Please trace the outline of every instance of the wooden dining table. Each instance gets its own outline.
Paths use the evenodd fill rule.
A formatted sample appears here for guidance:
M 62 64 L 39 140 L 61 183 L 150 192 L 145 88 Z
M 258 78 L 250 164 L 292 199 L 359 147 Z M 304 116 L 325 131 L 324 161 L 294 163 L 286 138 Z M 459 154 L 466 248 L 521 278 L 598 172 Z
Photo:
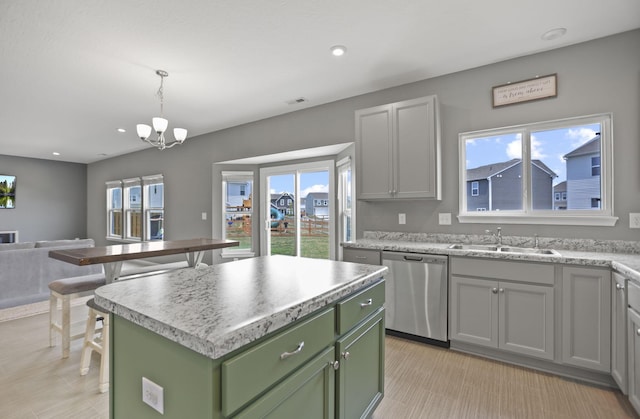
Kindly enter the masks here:
M 102 263 L 104 267 L 106 282 L 111 283 L 120 277 L 123 261 L 184 253 L 189 266 L 194 267 L 201 263 L 205 251 L 236 246 L 240 246 L 238 241 L 207 238 L 196 238 L 195 239 L 156 241 L 71 249 L 51 250 L 48 257 L 81 266 Z

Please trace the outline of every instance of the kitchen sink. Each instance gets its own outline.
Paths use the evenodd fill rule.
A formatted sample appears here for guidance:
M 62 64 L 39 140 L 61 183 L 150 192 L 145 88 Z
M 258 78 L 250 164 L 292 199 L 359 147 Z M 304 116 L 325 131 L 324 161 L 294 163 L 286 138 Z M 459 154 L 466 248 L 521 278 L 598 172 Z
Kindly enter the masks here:
M 474 250 L 494 252 L 511 253 L 531 254 L 552 255 L 560 255 L 557 251 L 550 249 L 529 248 L 508 246 L 486 245 L 460 244 L 453 244 L 449 246 L 449 249 L 468 250 Z

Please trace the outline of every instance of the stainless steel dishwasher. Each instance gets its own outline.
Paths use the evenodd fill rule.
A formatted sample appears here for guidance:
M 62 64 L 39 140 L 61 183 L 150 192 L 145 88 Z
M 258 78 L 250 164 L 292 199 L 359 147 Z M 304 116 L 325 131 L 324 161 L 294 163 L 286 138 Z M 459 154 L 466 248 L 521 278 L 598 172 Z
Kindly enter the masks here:
M 448 347 L 447 317 L 448 313 L 448 256 L 428 255 L 384 251 L 382 255 L 382 263 L 390 269 L 386 279 L 386 292 L 385 299 L 386 315 L 385 320 L 387 333 Z

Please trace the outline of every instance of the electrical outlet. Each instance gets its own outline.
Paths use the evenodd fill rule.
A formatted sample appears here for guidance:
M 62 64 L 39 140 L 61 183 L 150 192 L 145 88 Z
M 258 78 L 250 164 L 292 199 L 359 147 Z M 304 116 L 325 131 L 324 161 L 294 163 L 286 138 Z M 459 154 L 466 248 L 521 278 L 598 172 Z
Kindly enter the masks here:
M 144 403 L 145 403 L 161 414 L 164 414 L 164 408 L 163 387 L 162 387 L 150 380 L 145 377 L 142 377 L 142 399 Z
M 404 213 L 399 213 L 398 216 L 398 223 L 402 225 L 406 224 L 406 214 Z
M 636 229 L 640 228 L 640 213 L 629 213 L 629 228 Z
M 451 225 L 451 213 L 439 213 L 439 224 L 442 225 Z
M 202 220 L 207 220 L 207 214 L 206 212 L 202 212 L 201 216 Z

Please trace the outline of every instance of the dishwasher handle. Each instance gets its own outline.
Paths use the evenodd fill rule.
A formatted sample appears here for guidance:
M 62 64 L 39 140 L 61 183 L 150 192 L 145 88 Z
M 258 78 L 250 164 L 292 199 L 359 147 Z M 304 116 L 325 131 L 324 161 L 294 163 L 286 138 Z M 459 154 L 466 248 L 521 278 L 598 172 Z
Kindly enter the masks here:
M 382 257 L 383 263 L 385 260 L 390 261 L 396 261 L 420 263 L 431 264 L 446 264 L 448 260 L 448 256 L 442 255 L 427 254 L 413 253 L 409 253 L 389 251 L 382 251 Z
M 420 256 L 414 256 L 404 255 L 403 258 L 406 261 L 419 262 L 423 262 L 424 260 L 424 258 Z

